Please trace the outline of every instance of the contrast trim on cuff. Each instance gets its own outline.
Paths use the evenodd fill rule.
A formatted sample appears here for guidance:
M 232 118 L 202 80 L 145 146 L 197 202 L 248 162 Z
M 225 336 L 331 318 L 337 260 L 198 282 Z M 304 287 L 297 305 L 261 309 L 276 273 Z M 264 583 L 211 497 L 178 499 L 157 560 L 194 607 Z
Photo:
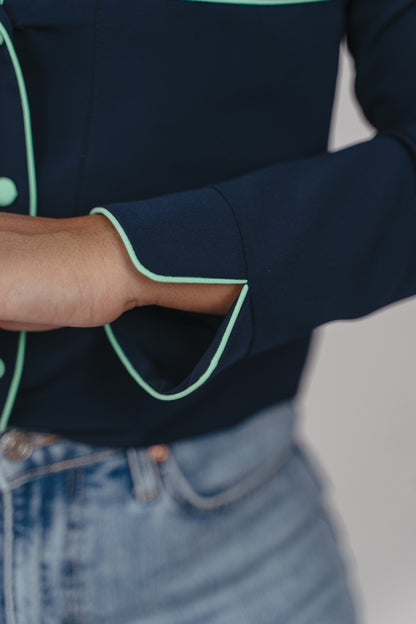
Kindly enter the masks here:
M 230 318 L 221 339 L 220 343 L 204 373 L 200 376 L 198 380 L 180 392 L 170 394 L 166 394 L 159 392 L 148 383 L 145 380 L 135 368 L 129 359 L 115 336 L 110 323 L 104 326 L 108 338 L 115 352 L 128 372 L 137 383 L 147 392 L 156 399 L 167 401 L 180 399 L 190 394 L 207 381 L 216 368 L 229 340 L 231 333 L 239 315 L 240 311 L 248 292 L 249 288 L 247 284 L 245 284 L 236 301 Z
M 139 260 L 129 239 L 124 229 L 118 220 L 110 211 L 103 207 L 94 207 L 89 213 L 90 215 L 95 214 L 102 214 L 109 219 L 116 229 L 121 238 L 130 257 L 136 269 L 151 279 L 162 282 L 203 283 L 213 283 L 232 284 L 236 283 L 247 284 L 247 279 L 208 278 L 188 276 L 173 276 L 158 274 L 145 267 Z
M 142 264 L 137 255 L 130 240 L 120 222 L 110 211 L 103 207 L 94 207 L 88 214 L 103 214 L 113 224 L 121 238 L 132 262 L 136 269 L 151 279 L 162 282 L 203 283 L 244 284 L 238 297 L 228 312 L 229 318 L 221 337 L 218 345 L 205 370 L 195 382 L 180 391 L 171 393 L 162 393 L 149 384 L 134 366 L 117 339 L 110 323 L 103 326 L 110 343 L 121 362 L 133 379 L 149 394 L 156 399 L 168 401 L 180 399 L 192 393 L 209 379 L 217 367 L 228 343 L 234 327 L 239 317 L 244 302 L 248 294 L 249 287 L 246 279 L 214 278 L 187 276 L 171 276 L 153 272 Z

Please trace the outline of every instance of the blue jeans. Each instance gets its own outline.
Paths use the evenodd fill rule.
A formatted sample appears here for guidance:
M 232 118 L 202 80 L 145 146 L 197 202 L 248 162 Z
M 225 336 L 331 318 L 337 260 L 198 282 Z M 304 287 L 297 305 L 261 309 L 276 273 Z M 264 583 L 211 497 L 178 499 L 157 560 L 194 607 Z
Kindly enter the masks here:
M 294 437 L 297 408 L 292 399 L 264 409 L 236 426 L 205 435 L 153 446 L 124 449 L 93 446 L 58 437 L 54 439 L 13 428 L 1 437 L 0 484 L 2 492 L 0 562 L 0 622 L 9 624 L 355 624 L 357 615 L 338 529 L 324 504 L 325 484 L 302 445 Z

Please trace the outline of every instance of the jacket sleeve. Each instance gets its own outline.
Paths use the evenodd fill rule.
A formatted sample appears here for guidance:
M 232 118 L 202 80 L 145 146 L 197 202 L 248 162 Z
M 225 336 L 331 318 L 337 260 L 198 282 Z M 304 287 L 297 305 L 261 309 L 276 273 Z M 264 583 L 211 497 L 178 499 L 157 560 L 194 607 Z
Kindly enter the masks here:
M 171 282 L 225 282 L 242 284 L 241 293 L 225 317 L 186 313 L 151 306 L 130 310 L 105 329 L 118 356 L 136 381 L 157 399 L 168 400 L 181 398 L 245 356 L 255 354 L 307 335 L 315 328 L 331 321 L 359 318 L 416 293 L 416 3 L 412 0 L 350 0 L 346 6 L 346 41 L 356 66 L 355 93 L 366 117 L 377 131 L 373 138 L 338 151 L 272 165 L 208 186 L 125 203 L 113 203 L 91 209 L 105 215 L 115 225 L 137 269 L 155 280 Z

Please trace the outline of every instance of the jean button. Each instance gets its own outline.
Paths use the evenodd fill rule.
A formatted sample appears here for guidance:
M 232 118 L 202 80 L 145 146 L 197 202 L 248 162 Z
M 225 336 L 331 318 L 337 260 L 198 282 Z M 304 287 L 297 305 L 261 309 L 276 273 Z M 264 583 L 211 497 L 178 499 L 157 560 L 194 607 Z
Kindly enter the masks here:
M 10 431 L 3 434 L 0 441 L 1 449 L 6 458 L 13 461 L 26 459 L 31 455 L 33 448 L 31 441 L 31 434 L 27 432 L 15 431 Z

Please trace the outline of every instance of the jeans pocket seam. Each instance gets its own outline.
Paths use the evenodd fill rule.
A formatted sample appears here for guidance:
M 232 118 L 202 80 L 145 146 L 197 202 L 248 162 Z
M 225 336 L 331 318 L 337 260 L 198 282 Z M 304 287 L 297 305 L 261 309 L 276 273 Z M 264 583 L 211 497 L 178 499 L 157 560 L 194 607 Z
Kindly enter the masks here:
M 166 462 L 159 465 L 162 481 L 168 494 L 180 507 L 197 512 L 214 512 L 230 507 L 254 493 L 271 480 L 274 475 L 278 474 L 292 456 L 292 443 L 271 461 L 264 464 L 232 486 L 215 495 L 207 495 L 199 494 L 192 486 L 182 472 L 177 462 L 171 454 Z

